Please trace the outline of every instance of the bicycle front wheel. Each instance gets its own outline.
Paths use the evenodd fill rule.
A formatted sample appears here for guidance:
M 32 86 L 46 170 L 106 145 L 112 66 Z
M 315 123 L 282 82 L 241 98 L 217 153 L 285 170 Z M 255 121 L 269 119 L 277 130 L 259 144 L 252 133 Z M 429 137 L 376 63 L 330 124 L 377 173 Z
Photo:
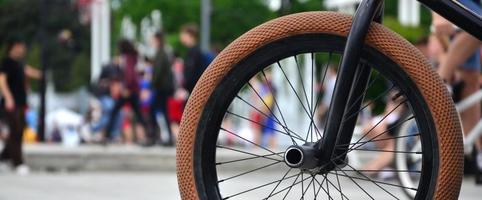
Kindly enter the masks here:
M 337 161 L 335 167 L 327 171 L 316 169 L 304 170 L 290 167 L 285 160 L 285 151 L 291 145 L 306 145 L 323 138 L 324 121 L 323 114 L 329 104 L 323 103 L 336 83 L 336 70 L 343 52 L 351 20 L 349 16 L 328 12 L 311 12 L 288 16 L 266 23 L 245 34 L 224 50 L 202 76 L 189 101 L 182 121 L 177 153 L 178 179 L 183 199 L 401 199 L 404 188 L 415 192 L 414 199 L 457 199 L 460 188 L 462 171 L 462 135 L 453 104 L 441 81 L 418 50 L 392 32 L 377 24 L 372 25 L 358 67 L 371 69 L 371 77 L 362 96 L 357 99 L 364 104 L 359 111 L 345 114 L 345 119 L 356 118 L 362 120 L 369 107 L 378 116 L 360 121 L 353 140 L 350 144 L 338 144 L 339 147 L 348 145 L 348 161 Z M 402 171 L 420 176 L 412 188 L 407 188 L 390 178 L 389 174 L 400 173 L 391 163 L 396 154 L 408 154 L 421 157 L 423 161 L 419 167 Z M 395 150 L 395 143 L 401 138 L 410 138 L 421 143 L 421 150 L 416 152 Z M 413 119 L 419 132 L 401 137 L 393 134 L 394 129 Z M 324 88 L 323 94 L 317 91 Z

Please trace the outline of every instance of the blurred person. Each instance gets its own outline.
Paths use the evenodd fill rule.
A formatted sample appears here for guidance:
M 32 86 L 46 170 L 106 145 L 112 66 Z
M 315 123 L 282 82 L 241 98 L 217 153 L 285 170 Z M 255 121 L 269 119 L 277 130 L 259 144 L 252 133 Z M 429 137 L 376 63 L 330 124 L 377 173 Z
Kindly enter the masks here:
M 255 94 L 251 97 L 256 104 L 254 105 L 260 110 L 253 110 L 250 115 L 250 119 L 253 121 L 251 125 L 253 132 L 254 143 L 262 146 L 271 148 L 275 148 L 277 144 L 276 137 L 276 132 L 274 131 L 276 127 L 275 117 L 273 113 L 274 109 L 274 95 L 275 90 L 271 82 L 271 77 L 269 73 L 266 74 L 267 81 L 263 81 L 258 77 L 252 78 L 250 82 L 257 94 Z
M 165 141 L 165 145 L 169 146 L 173 146 L 173 135 L 171 127 L 171 122 L 170 117 L 168 113 L 168 101 L 169 97 L 173 96 L 174 92 L 174 77 L 173 73 L 171 69 L 171 62 L 165 50 L 164 34 L 161 32 L 157 32 L 152 39 L 152 43 L 156 51 L 153 64 L 153 77 L 152 86 L 154 94 L 154 98 L 151 104 L 150 113 L 151 122 L 154 126 L 149 137 L 149 141 L 148 145 L 152 145 L 161 140 L 160 135 L 160 128 L 157 122 L 157 113 L 160 112 L 163 116 L 165 122 L 167 133 L 167 137 Z
M 89 115 L 85 117 L 89 127 L 85 134 L 88 142 L 98 142 L 103 140 L 103 133 L 109 121 L 111 113 L 115 105 L 116 99 L 120 98 L 122 91 L 122 81 L 121 83 L 122 72 L 120 68 L 119 63 L 113 62 L 102 67 L 102 71 L 96 84 L 93 85 L 93 93 L 97 98 L 100 108 L 96 108 L 95 103 L 92 104 L 89 110 Z M 115 136 L 120 135 L 120 131 L 121 117 L 120 119 L 121 112 L 115 118 L 114 127 L 111 133 L 111 138 Z M 91 100 L 94 102 L 97 100 Z
M 389 168 L 393 161 L 395 156 L 393 152 L 395 149 L 395 140 L 387 138 L 395 137 L 398 126 L 403 118 L 405 108 L 402 97 L 398 96 L 396 91 L 392 91 L 387 97 L 387 102 L 385 106 L 384 112 L 374 117 L 365 125 L 363 129 L 363 133 L 366 134 L 365 138 L 369 140 L 376 138 L 374 142 L 376 149 L 380 151 L 377 156 L 362 168 L 366 170 L 375 171 L 382 170 L 386 168 Z M 383 171 L 377 174 L 379 178 L 384 179 L 392 177 L 395 174 L 388 174 Z
M 323 96 L 320 104 L 318 107 L 318 114 L 319 120 L 318 120 L 321 125 L 324 126 L 324 122 L 326 121 L 327 113 L 330 106 L 331 102 L 337 77 L 337 69 L 333 66 L 329 66 L 326 73 L 326 78 L 324 83 L 321 83 L 323 88 L 318 88 L 323 91 Z
M 183 60 L 176 53 L 173 60 L 172 70 L 174 77 L 174 83 L 175 89 L 174 96 L 168 99 L 168 112 L 169 118 L 171 122 L 171 128 L 175 141 L 179 132 L 179 127 L 181 120 L 184 107 L 187 97 L 187 93 L 182 88 L 184 80 L 183 70 L 184 66 Z
M 122 130 L 122 143 L 125 144 L 129 145 L 138 144 L 144 144 L 146 139 L 141 125 L 133 123 L 133 119 L 135 115 L 134 115 L 132 107 L 129 105 L 124 105 L 122 109 L 123 113 L 121 128 Z
M 435 32 L 438 34 L 444 34 L 453 37 L 452 41 L 448 48 L 447 54 L 440 64 L 438 71 L 439 75 L 449 84 L 452 80 L 457 69 L 460 69 L 460 76 L 462 87 L 460 96 L 463 98 L 470 96 L 480 89 L 479 81 L 481 62 L 480 50 L 482 42 L 465 31 L 457 32 L 453 25 L 438 15 L 434 15 L 433 21 Z M 474 128 L 480 119 L 481 115 L 481 106 L 480 103 L 473 106 L 465 111 L 460 113 L 460 115 L 464 133 L 467 134 Z M 476 182 L 482 185 L 482 137 L 476 144 L 476 151 L 478 151 L 475 160 L 477 172 Z M 482 16 L 482 9 L 480 1 L 476 0 L 460 0 L 460 3 L 470 10 L 481 16 Z
M 8 135 L 8 125 L 6 124 L 6 120 L 4 114 L 5 113 L 0 112 L 0 141 L 5 141 Z
M 154 92 L 152 87 L 152 83 L 153 69 L 152 62 L 149 58 L 145 57 L 144 58 L 141 69 L 139 86 L 140 88 L 140 104 L 141 112 L 143 116 L 146 120 L 148 124 L 148 130 L 146 133 L 142 133 L 142 127 L 140 124 L 136 124 L 135 129 L 136 136 L 135 138 L 137 143 L 143 145 L 149 141 L 147 139 L 153 130 L 152 126 L 152 122 L 150 120 L 151 106 L 153 102 Z
M 198 44 L 198 34 L 199 36 L 198 26 L 194 24 L 187 24 L 182 27 L 180 33 L 180 40 L 183 45 L 188 48 L 188 52 L 186 57 L 184 60 L 184 87 L 187 92 L 191 94 L 198 80 L 204 71 L 207 66 L 204 60 L 204 56 Z
M 120 61 L 119 61 L 122 72 L 122 83 L 123 89 L 121 95 L 117 100 L 111 113 L 110 112 L 110 117 L 106 127 L 104 138 L 104 143 L 111 139 L 111 133 L 114 127 L 114 123 L 121 108 L 126 104 L 130 104 L 131 107 L 136 117 L 137 121 L 141 124 L 143 128 L 143 133 L 147 128 L 147 124 L 141 112 L 140 107 L 139 93 L 140 91 L 138 73 L 137 75 L 136 67 L 138 59 L 138 55 L 137 51 L 134 46 L 130 41 L 126 40 L 121 40 L 119 43 L 119 51 L 121 55 L 119 57 Z
M 10 131 L 3 150 L 0 155 L 0 160 L 4 165 L 8 161 L 15 168 L 17 173 L 21 175 L 25 175 L 29 173 L 29 167 L 24 164 L 22 149 L 23 133 L 26 124 L 25 119 L 25 111 L 27 104 L 26 77 L 40 79 L 42 75 L 41 72 L 28 65 L 24 64 L 23 60 L 26 53 L 26 45 L 22 40 L 14 39 L 7 44 L 7 57 L 2 60 L 0 68 L 0 89 L 3 96 L 2 103 L 5 110 L 5 117 Z

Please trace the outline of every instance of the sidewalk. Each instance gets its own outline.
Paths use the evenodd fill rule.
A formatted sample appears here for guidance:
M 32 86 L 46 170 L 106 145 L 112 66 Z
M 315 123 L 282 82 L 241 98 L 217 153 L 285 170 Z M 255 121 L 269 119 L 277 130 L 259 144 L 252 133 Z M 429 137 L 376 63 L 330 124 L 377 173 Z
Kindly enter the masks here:
M 107 171 L 130 171 L 134 172 L 138 171 L 149 172 L 174 172 L 176 166 L 175 147 L 163 147 L 159 146 L 151 147 L 147 147 L 123 145 L 110 145 L 106 146 L 96 145 L 83 145 L 76 147 L 67 147 L 56 144 L 31 144 L 24 146 L 24 152 L 26 163 L 35 171 L 64 171 L 71 172 L 82 171 L 86 172 Z M 217 159 L 224 161 L 235 160 L 252 156 L 237 152 L 225 150 L 217 152 Z M 236 171 L 260 166 L 255 162 L 239 162 L 230 165 L 227 170 Z M 266 154 L 266 152 L 260 149 L 259 152 L 253 151 L 258 154 Z
M 94 145 L 83 145 L 76 147 L 67 147 L 56 144 L 37 144 L 33 145 L 25 145 L 24 148 L 25 159 L 28 165 L 35 171 L 175 171 L 175 148 L 156 147 L 146 148 L 138 146 L 118 145 L 110 145 L 106 146 Z

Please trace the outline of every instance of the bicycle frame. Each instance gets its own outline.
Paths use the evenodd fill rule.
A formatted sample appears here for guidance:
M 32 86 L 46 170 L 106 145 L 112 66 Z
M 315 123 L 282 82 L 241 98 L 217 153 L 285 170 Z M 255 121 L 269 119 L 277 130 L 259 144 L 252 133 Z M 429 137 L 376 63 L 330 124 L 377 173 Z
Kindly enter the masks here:
M 340 160 L 344 162 L 349 146 L 345 145 L 350 143 L 356 123 L 356 119 L 345 119 L 346 113 L 352 113 L 358 111 L 361 106 L 363 98 L 358 97 L 363 94 L 369 80 L 371 68 L 367 67 L 360 67 L 358 66 L 364 45 L 364 41 L 371 23 L 376 22 L 380 23 L 383 16 L 384 4 L 384 0 L 363 0 L 359 6 L 353 20 L 352 26 L 347 39 L 347 42 L 338 73 L 338 77 L 328 115 L 328 122 L 325 129 L 324 138 L 315 144 L 316 156 L 323 165 L 329 165 L 334 160 Z M 439 14 L 452 21 L 453 23 L 482 40 L 482 19 L 476 14 L 470 11 L 454 0 L 418 0 Z M 340 145 L 343 148 L 335 148 Z
M 468 133 L 467 133 L 465 138 L 464 139 L 464 149 L 466 154 L 470 154 L 472 151 L 473 147 L 475 143 L 482 134 L 482 119 L 479 120 L 479 121 L 473 129 Z M 458 103 L 456 104 L 456 108 L 459 113 L 464 111 L 468 109 L 477 103 L 479 103 L 482 99 L 482 89 L 477 92 L 464 99 Z

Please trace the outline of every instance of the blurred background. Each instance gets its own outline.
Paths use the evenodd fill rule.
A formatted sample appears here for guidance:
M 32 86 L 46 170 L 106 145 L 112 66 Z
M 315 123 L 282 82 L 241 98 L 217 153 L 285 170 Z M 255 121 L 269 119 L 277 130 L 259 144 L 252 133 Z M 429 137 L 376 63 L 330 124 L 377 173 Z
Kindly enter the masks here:
M 41 76 L 26 81 L 27 101 L 25 108 L 25 126 L 23 137 L 24 170 L 12 168 L 0 170 L 0 199 L 108 199 L 179 199 L 175 173 L 175 142 L 184 105 L 195 82 L 204 69 L 224 47 L 248 30 L 266 21 L 288 14 L 307 11 L 330 10 L 353 14 L 359 2 L 355 0 L 103 0 L 0 0 L 0 54 L 2 59 L 9 55 L 12 45 L 23 44 L 26 50 L 21 62 L 38 71 Z M 386 1 L 384 24 L 401 35 L 424 51 L 428 49 L 427 44 L 431 33 L 432 13 L 414 0 Z M 11 131 L 3 113 L 0 117 L 0 147 L 4 145 Z M 462 199 L 474 199 L 478 188 L 470 181 L 464 185 Z M 286 141 L 272 142 L 272 145 L 284 145 Z M 201 67 L 193 70 L 192 64 L 197 62 Z M 245 135 L 253 135 L 255 131 L 246 130 Z

